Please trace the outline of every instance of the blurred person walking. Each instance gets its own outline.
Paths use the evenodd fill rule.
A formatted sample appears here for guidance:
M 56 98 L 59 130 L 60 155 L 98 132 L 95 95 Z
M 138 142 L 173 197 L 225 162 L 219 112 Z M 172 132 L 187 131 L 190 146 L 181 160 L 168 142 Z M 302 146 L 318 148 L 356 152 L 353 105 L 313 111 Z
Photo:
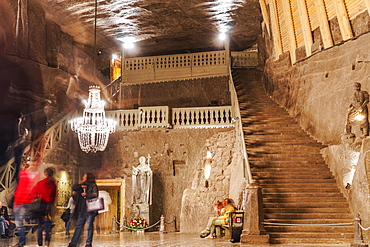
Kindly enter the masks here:
M 29 157 L 22 157 L 22 163 L 23 167 L 19 174 L 18 183 L 17 187 L 14 193 L 13 214 L 14 212 L 15 220 L 18 230 L 19 242 L 13 247 L 23 247 L 26 243 L 26 235 L 24 227 L 24 221 L 29 212 L 28 211 L 29 205 L 34 200 L 30 192 L 33 186 L 33 180 L 34 176 L 32 174 L 29 170 L 30 166 L 30 161 Z M 36 160 L 32 162 L 39 162 L 39 160 Z
M 96 186 L 95 176 L 91 173 L 85 173 L 82 177 L 82 179 L 80 183 L 73 186 L 74 193 L 73 197 L 75 201 L 75 207 L 74 214 L 77 218 L 76 227 L 72 238 L 70 243 L 69 243 L 68 247 L 75 247 L 78 245 L 81 236 L 83 232 L 85 223 L 87 222 L 88 228 L 86 243 L 85 247 L 92 247 L 92 243 L 93 237 L 94 227 L 93 223 L 99 211 L 87 212 L 86 201 L 87 199 L 91 199 L 99 197 L 99 192 L 97 184 Z
M 51 238 L 52 218 L 54 215 L 54 206 L 53 204 L 55 201 L 57 190 L 56 182 L 54 176 L 54 171 L 51 167 L 47 167 L 44 171 L 44 179 L 38 182 L 34 187 L 31 192 L 32 198 L 40 198 L 42 202 L 46 204 L 45 211 L 34 213 L 33 217 L 38 221 L 38 231 L 37 240 L 39 246 L 43 246 L 43 232 L 45 235 L 45 246 L 49 246 Z

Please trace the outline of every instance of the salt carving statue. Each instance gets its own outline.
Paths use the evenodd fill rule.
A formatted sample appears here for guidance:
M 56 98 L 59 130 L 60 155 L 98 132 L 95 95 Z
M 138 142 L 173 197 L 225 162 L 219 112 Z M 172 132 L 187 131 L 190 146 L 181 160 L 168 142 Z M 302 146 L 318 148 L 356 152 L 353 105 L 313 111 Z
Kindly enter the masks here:
M 146 164 L 146 158 L 142 156 L 139 159 L 140 164 L 136 167 L 133 167 L 132 176 L 133 198 L 133 204 L 147 204 L 151 205 L 152 203 L 152 171 L 150 167 L 150 157 L 148 154 L 148 161 Z
M 354 125 L 360 126 L 360 129 L 362 133 L 362 136 L 365 137 L 369 135 L 368 109 L 367 105 L 369 102 L 369 95 L 367 91 L 361 91 L 361 85 L 358 81 L 354 85 L 354 87 L 355 91 L 351 99 L 351 102 L 347 110 L 346 129 L 346 134 L 354 135 L 351 132 L 351 127 Z

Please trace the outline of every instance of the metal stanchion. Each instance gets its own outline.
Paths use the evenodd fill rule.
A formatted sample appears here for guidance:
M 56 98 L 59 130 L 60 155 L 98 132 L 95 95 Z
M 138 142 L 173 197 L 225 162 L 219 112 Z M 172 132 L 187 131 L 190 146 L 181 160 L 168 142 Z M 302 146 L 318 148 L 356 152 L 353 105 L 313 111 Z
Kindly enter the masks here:
M 176 220 L 176 216 L 173 217 L 174 231 L 177 232 L 177 227 Z
M 355 219 L 354 220 L 354 241 L 351 245 L 351 247 L 368 247 L 368 244 L 365 244 L 363 240 L 360 215 L 358 214 L 357 214 Z
M 160 227 L 159 231 L 162 232 L 166 231 L 165 230 L 165 220 L 164 222 L 165 219 L 163 215 L 161 215 L 160 220 Z
M 127 218 L 125 215 L 123 218 L 123 222 L 121 222 L 121 230 L 124 229 L 122 230 L 127 231 Z
M 117 233 L 118 232 L 117 229 L 117 225 L 116 218 L 117 217 L 113 216 L 112 223 L 112 228 L 111 233 Z

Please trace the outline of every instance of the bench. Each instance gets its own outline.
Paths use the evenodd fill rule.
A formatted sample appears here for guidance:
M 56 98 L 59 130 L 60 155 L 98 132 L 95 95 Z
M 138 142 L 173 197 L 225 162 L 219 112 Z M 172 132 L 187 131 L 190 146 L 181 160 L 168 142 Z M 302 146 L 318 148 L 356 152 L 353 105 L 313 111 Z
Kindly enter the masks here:
M 240 210 L 236 210 L 235 212 L 231 212 L 229 215 L 229 220 L 230 224 L 228 224 L 220 225 L 216 226 L 216 235 L 217 237 L 221 237 L 233 239 L 234 237 L 231 233 L 232 229 L 239 228 L 240 232 L 242 229 L 244 218 L 244 211 Z
M 32 234 L 37 230 L 38 226 L 38 224 L 26 223 L 25 225 L 24 223 L 24 228 L 25 234 L 26 234 L 31 231 L 31 235 Z M 14 233 L 17 237 L 18 235 L 18 228 L 16 227 L 14 231 Z
M 230 229 L 229 225 L 217 225 L 215 229 L 216 229 L 216 234 L 217 238 L 223 237 L 226 238 L 230 238 Z

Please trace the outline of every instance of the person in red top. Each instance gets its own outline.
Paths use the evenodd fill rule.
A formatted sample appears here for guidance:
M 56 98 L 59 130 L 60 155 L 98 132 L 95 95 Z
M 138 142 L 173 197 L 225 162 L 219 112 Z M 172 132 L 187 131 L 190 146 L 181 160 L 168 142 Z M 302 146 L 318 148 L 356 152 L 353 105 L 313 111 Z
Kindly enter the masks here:
M 18 183 L 17 187 L 14 194 L 13 210 L 15 218 L 16 224 L 18 228 L 19 243 L 14 246 L 19 247 L 23 247 L 26 243 L 26 237 L 24 229 L 24 220 L 28 213 L 28 209 L 31 202 L 32 202 L 33 198 L 30 193 L 33 185 L 33 177 L 29 169 L 30 165 L 30 161 L 29 157 L 22 157 L 22 163 L 23 167 L 19 174 Z
M 52 220 L 51 214 L 52 216 L 52 208 L 55 201 L 57 190 L 56 182 L 54 178 L 54 171 L 50 166 L 44 170 L 44 179 L 38 182 L 31 191 L 31 195 L 33 198 L 38 197 L 46 204 L 46 210 L 40 213 L 35 213 L 34 216 L 38 221 L 38 245 L 43 247 L 43 231 L 45 234 L 45 247 L 50 245 L 51 236 Z

